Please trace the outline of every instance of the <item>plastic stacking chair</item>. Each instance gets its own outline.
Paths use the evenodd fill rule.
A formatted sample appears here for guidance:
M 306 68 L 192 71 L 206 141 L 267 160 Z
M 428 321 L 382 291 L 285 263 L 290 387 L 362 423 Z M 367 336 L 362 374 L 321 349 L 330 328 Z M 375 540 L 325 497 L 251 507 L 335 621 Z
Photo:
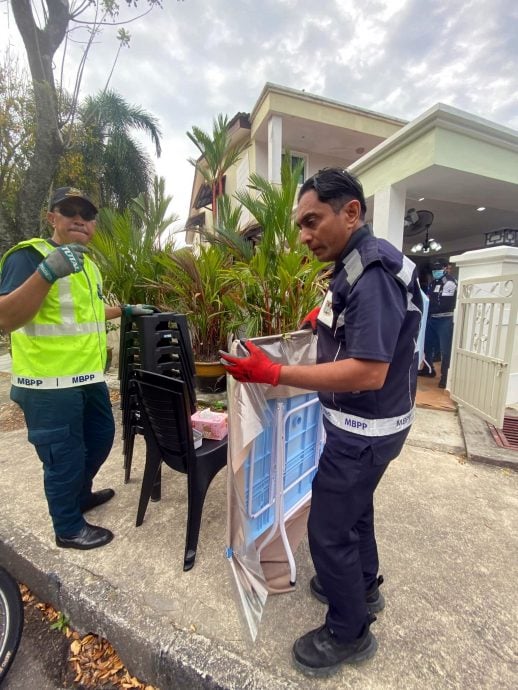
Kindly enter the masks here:
M 188 384 L 189 389 L 192 414 L 196 409 L 196 399 L 194 378 L 195 374 L 194 357 L 192 350 L 186 315 L 169 312 L 163 312 L 136 319 L 135 325 L 139 333 L 139 340 L 141 347 L 140 368 L 150 371 L 181 379 Z
M 134 370 L 141 369 L 184 380 L 188 387 L 191 413 L 196 411 L 196 397 L 194 379 L 194 359 L 190 341 L 186 316 L 170 312 L 157 312 L 152 315 L 125 317 L 121 325 L 120 358 L 119 370 L 122 417 L 122 425 L 124 480 L 127 484 L 130 480 L 135 436 L 142 433 L 137 398 L 134 392 Z M 158 481 L 151 500 L 159 500 L 160 486 Z
M 205 497 L 210 484 L 217 473 L 226 465 L 227 451 L 227 440 L 215 441 L 204 439 L 202 446 L 198 449 L 194 448 L 191 420 L 190 395 L 188 386 L 184 381 L 141 369 L 135 371 L 135 383 L 146 447 L 146 459 L 136 522 L 137 527 L 141 525 L 152 493 L 157 496 L 157 483 L 162 461 L 171 468 L 187 475 L 188 503 L 188 511 L 183 571 L 190 570 L 194 564 Z

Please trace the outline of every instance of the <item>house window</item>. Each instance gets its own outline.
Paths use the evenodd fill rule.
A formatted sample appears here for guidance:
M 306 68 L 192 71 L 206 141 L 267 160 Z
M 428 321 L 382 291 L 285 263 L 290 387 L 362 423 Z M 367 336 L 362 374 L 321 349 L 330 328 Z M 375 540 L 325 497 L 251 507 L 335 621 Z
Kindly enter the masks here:
M 298 184 L 299 186 L 303 184 L 306 179 L 307 167 L 307 155 L 303 153 L 297 152 L 289 152 L 290 158 L 291 167 L 292 171 L 300 164 L 302 164 L 302 169 L 299 177 Z M 283 154 L 283 158 L 284 158 L 286 154 Z

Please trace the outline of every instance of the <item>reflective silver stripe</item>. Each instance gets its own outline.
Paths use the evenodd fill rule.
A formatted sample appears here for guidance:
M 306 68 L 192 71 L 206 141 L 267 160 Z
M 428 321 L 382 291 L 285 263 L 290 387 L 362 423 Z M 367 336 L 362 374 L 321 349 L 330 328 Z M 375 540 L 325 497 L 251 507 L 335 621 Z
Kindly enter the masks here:
M 432 314 L 430 318 L 436 318 L 451 317 L 453 316 L 453 312 L 448 312 L 444 313 L 440 313 Z
M 66 276 L 57 281 L 59 297 L 59 304 L 61 319 L 62 323 L 67 325 L 75 323 L 74 303 L 73 301 L 70 276 Z
M 413 422 L 415 417 L 415 407 L 405 414 L 397 417 L 378 419 L 370 419 L 359 417 L 328 408 L 323 406 L 323 414 L 333 425 L 339 428 L 362 436 L 375 437 L 390 435 L 405 429 L 409 427 Z
M 14 374 L 12 375 L 11 382 L 14 386 L 39 390 L 68 388 L 88 384 L 96 383 L 105 381 L 103 372 L 90 372 L 71 376 L 49 377 L 26 377 Z
M 414 270 L 416 267 L 414 263 L 407 256 L 403 255 L 402 267 L 398 273 L 397 277 L 404 282 L 407 287 L 410 285 L 411 280 Z
M 30 323 L 17 330 L 21 333 L 29 337 L 44 336 L 63 336 L 86 335 L 99 332 L 100 324 L 93 322 L 78 323 L 72 322 L 73 323 L 51 324 L 38 324 Z
M 362 263 L 360 254 L 357 249 L 353 249 L 346 257 L 343 262 L 344 267 L 347 274 L 347 281 L 351 286 L 360 277 L 364 270 Z

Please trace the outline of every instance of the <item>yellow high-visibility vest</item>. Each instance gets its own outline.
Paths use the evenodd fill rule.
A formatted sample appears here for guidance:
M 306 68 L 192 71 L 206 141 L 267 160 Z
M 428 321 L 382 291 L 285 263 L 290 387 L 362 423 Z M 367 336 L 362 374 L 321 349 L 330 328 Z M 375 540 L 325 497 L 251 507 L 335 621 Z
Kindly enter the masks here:
M 102 280 L 98 268 L 89 257 L 85 255 L 83 271 L 54 281 L 40 309 L 31 321 L 11 333 L 12 361 L 12 385 L 34 389 L 51 389 L 71 387 L 104 381 L 104 368 L 106 360 L 105 308 L 102 296 Z M 44 257 L 57 248 L 42 238 L 34 238 L 15 245 L 0 260 L 0 271 L 5 260 L 11 253 L 25 247 L 33 247 Z

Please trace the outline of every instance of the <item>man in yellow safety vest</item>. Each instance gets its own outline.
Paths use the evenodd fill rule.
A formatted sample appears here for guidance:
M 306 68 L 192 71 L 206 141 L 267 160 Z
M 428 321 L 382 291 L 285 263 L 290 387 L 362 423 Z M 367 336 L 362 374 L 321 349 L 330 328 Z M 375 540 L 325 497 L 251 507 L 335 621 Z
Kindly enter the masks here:
M 11 333 L 12 359 L 12 380 L 11 399 L 22 407 L 28 430 L 28 437 L 43 464 L 45 492 L 58 546 L 80 549 L 91 549 L 105 545 L 113 539 L 113 533 L 106 528 L 89 524 L 82 514 L 108 501 L 114 496 L 113 488 L 92 491 L 93 479 L 108 456 L 114 440 L 114 420 L 104 374 L 106 351 L 105 320 L 119 317 L 124 309 L 128 313 L 150 313 L 149 309 L 139 306 L 104 306 L 101 277 L 97 267 L 88 255 L 86 247 L 94 235 L 98 210 L 86 193 L 76 188 L 62 187 L 53 192 L 47 217 L 54 233 L 50 239 L 35 238 L 21 242 L 9 250 L 0 260 L 0 329 Z

